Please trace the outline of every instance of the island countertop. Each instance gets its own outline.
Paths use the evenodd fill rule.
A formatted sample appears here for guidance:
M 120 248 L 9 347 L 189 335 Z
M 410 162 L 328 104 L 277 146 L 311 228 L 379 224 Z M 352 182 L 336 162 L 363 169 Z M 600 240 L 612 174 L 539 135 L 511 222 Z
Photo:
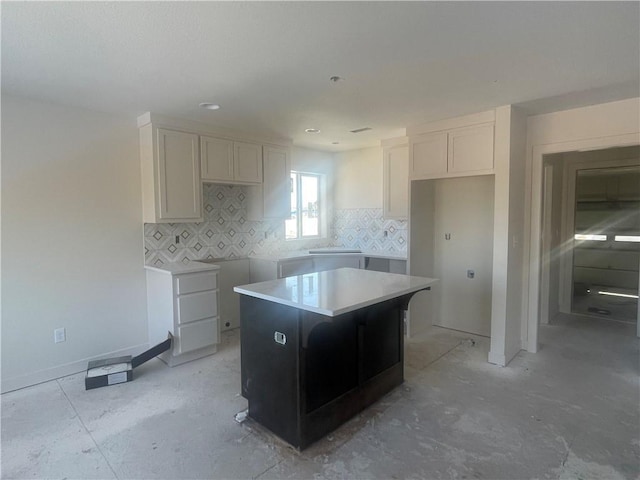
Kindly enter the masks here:
M 439 280 L 433 278 L 419 277 L 349 268 L 332 270 L 305 274 L 274 280 L 238 286 L 233 289 L 237 293 L 329 316 L 336 316 L 387 300 L 426 289 Z

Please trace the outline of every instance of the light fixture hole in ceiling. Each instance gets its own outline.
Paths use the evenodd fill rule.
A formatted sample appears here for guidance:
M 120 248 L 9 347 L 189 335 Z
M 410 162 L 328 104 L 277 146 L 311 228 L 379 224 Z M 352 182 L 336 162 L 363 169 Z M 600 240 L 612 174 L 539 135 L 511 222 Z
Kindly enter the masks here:
M 356 129 L 349 131 L 352 133 L 360 133 L 365 131 L 372 130 L 372 128 L 370 127 L 364 127 L 362 128 Z
M 304 132 L 314 134 L 320 133 L 320 130 L 315 128 L 308 128 L 304 130 L 306 131 Z
M 336 75 L 335 76 L 331 76 L 330 79 L 331 82 L 336 83 L 344 80 L 344 78 Z
M 216 110 L 220 109 L 220 106 L 217 104 L 209 102 L 204 102 L 199 104 L 200 107 L 210 110 Z

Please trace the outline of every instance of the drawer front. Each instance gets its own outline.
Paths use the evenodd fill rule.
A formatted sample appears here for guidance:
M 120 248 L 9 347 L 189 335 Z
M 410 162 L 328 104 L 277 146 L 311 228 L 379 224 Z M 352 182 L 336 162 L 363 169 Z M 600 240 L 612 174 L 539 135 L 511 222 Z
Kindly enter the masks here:
M 178 327 L 178 338 L 179 336 L 178 346 L 179 353 L 181 354 L 219 343 L 218 342 L 218 318 L 211 318 L 192 323 L 184 326 Z
M 178 297 L 177 302 L 177 317 L 178 324 L 183 324 L 199 320 L 206 318 L 218 316 L 217 291 L 206 291 Z
M 208 272 L 204 273 L 200 273 L 180 275 L 176 277 L 176 293 L 180 295 L 208 290 L 212 290 L 217 288 L 217 273 Z

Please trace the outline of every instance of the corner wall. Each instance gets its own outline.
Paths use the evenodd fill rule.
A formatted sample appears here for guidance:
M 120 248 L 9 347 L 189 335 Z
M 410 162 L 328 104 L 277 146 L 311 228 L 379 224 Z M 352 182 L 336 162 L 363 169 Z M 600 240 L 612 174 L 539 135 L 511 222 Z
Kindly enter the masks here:
M 137 353 L 147 347 L 145 280 L 142 255 L 143 227 L 142 223 L 138 135 L 135 120 L 84 110 L 58 106 L 15 97 L 2 96 L 2 215 L 2 321 L 1 328 L 2 392 L 85 370 L 88 360 L 98 357 Z M 55 345 L 53 331 L 65 327 L 66 341 Z

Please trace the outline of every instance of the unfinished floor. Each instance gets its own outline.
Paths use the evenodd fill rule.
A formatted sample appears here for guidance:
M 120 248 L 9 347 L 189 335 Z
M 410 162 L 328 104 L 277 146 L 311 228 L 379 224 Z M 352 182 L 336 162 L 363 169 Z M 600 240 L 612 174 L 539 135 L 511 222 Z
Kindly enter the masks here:
M 640 475 L 639 404 L 639 353 L 635 327 L 621 323 L 567 316 L 541 330 L 541 348 L 538 354 L 520 353 L 505 369 L 486 363 L 489 339 L 434 327 L 425 336 L 406 342 L 405 384 L 321 441 L 300 453 L 286 446 L 251 422 L 235 423 L 234 414 L 246 408 L 246 401 L 239 394 L 240 370 L 238 331 L 226 335 L 219 354 L 171 369 L 156 359 L 136 369 L 134 382 L 85 392 L 83 373 L 2 395 L 2 478 L 234 479 L 239 478 L 356 478 L 473 478 L 636 479 Z

